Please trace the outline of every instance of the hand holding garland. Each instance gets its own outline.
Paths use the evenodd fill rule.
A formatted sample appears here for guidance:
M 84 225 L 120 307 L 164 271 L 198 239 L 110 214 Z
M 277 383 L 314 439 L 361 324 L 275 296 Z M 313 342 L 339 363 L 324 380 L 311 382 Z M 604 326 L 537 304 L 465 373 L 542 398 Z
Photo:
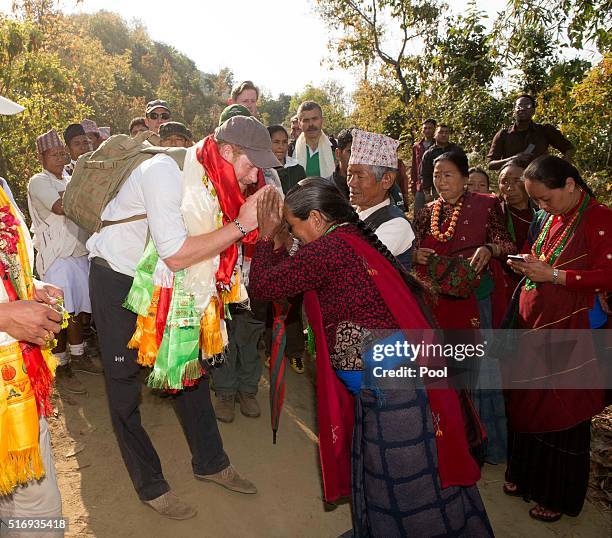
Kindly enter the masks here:
M 30 300 L 21 300 L 13 302 L 0 304 L 0 330 L 7 333 L 16 340 L 29 342 L 41 346 L 48 344 L 61 329 L 61 325 L 63 318 L 62 313 L 45 304 Z

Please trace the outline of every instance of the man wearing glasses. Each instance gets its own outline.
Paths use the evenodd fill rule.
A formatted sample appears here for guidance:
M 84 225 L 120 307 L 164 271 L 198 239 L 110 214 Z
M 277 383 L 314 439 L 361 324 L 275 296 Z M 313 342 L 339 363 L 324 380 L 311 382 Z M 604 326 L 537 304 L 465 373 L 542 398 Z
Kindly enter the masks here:
M 539 124 L 532 121 L 536 107 L 536 101 L 531 95 L 523 94 L 516 99 L 513 114 L 516 122 L 508 129 L 502 129 L 495 135 L 488 154 L 489 170 L 499 170 L 508 162 L 514 160 L 518 161 L 525 166 L 539 156 L 547 153 L 550 146 L 560 151 L 565 159 L 570 160 L 575 150 L 573 145 L 557 128 L 550 124 Z
M 160 125 L 169 121 L 171 117 L 171 112 L 166 101 L 157 99 L 147 103 L 145 111 L 145 121 L 147 128 L 157 134 L 159 134 Z

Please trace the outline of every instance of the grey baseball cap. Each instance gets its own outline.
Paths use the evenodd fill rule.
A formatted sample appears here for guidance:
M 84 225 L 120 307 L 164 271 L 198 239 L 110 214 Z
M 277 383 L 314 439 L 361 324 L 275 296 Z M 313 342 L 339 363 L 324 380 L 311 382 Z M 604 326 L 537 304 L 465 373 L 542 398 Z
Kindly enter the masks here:
M 259 168 L 272 168 L 282 166 L 271 150 L 271 140 L 267 129 L 256 119 L 252 117 L 238 116 L 232 117 L 216 128 L 214 135 L 215 139 L 234 144 L 241 147 L 253 165 Z

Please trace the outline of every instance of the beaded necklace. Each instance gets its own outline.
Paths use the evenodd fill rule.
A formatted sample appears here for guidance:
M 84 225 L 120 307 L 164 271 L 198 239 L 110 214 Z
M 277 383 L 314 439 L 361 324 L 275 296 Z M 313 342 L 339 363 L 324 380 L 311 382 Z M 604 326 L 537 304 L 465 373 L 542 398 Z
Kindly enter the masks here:
M 325 236 L 327 235 L 339 227 L 344 225 L 347 223 L 338 223 L 331 226 L 324 232 L 323 236 Z
M 433 204 L 430 222 L 430 230 L 433 237 L 440 242 L 448 242 L 454 235 L 460 212 L 462 207 L 463 200 L 463 196 L 455 207 L 453 211 L 449 225 L 445 233 L 440 232 L 441 217 L 440 215 L 443 204 L 442 198 L 438 198 Z
M 532 255 L 542 261 L 550 265 L 554 264 L 561 254 L 570 238 L 579 224 L 585 209 L 590 199 L 589 193 L 583 193 L 583 199 L 578 209 L 574 214 L 559 237 L 553 242 L 549 234 L 555 215 L 549 215 L 548 218 L 531 250 Z M 527 290 L 535 288 L 538 285 L 527 278 L 525 286 Z

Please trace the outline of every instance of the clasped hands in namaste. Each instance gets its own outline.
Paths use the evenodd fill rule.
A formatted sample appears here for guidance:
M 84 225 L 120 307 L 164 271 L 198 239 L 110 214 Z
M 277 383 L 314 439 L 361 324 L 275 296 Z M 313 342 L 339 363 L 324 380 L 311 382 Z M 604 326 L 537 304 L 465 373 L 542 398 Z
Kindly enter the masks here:
M 283 201 L 278 191 L 273 186 L 268 186 L 261 189 L 246 201 L 256 206 L 256 215 L 259 231 L 259 235 L 260 239 L 269 239 L 274 241 L 275 248 L 279 248 L 284 245 L 288 248 L 292 245 L 292 239 L 285 219 L 283 213 Z

